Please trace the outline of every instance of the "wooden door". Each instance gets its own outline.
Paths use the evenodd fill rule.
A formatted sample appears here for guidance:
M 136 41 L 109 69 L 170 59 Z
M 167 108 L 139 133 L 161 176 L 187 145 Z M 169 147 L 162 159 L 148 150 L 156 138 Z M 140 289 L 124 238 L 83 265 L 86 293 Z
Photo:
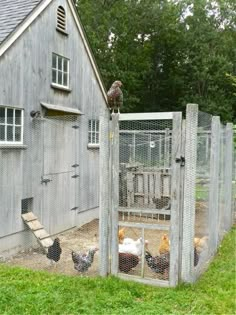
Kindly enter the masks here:
M 44 187 L 43 193 L 44 215 L 44 224 L 48 227 L 50 235 L 71 228 L 75 225 L 75 215 L 77 207 L 77 196 L 76 192 L 78 185 L 79 176 L 78 175 L 78 162 L 76 154 L 76 147 L 78 144 L 78 129 L 75 121 L 59 118 L 61 119 L 46 119 L 44 123 L 44 144 L 43 153 L 44 157 L 43 174 L 41 180 Z

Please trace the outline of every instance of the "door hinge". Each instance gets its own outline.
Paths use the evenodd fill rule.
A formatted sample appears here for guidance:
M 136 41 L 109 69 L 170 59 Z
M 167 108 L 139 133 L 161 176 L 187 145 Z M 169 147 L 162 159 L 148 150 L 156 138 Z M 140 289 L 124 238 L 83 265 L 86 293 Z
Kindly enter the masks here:
M 71 167 L 75 168 L 79 166 L 79 164 L 73 164 Z
M 181 156 L 180 157 L 175 159 L 176 164 L 177 163 L 181 163 L 180 164 L 181 167 L 185 166 L 185 157 Z
M 79 177 L 79 175 L 77 174 L 74 175 L 70 177 L 75 178 Z
M 41 184 L 46 184 L 46 186 L 48 182 L 53 181 L 51 179 L 47 178 L 43 178 L 43 176 L 41 176 Z
M 69 210 L 73 211 L 79 209 L 77 208 L 79 207 L 74 207 Z

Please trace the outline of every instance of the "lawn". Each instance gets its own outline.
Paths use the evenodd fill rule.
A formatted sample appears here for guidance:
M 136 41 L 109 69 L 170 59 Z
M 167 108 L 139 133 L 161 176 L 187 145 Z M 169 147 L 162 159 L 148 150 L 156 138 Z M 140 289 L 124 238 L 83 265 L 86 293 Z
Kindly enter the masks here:
M 155 314 L 236 314 L 235 295 L 235 243 L 236 229 L 234 228 L 224 239 L 214 260 L 211 264 L 208 270 L 199 280 L 195 285 L 181 285 L 176 288 L 159 288 L 147 286 L 132 282 L 123 281 L 114 277 L 104 278 L 99 277 L 95 278 L 64 276 L 35 271 L 13 267 L 8 267 L 3 264 L 0 265 L 0 314 L 29 314 L 33 315 L 42 314 L 101 314 L 105 315 L 120 314 L 138 315 Z

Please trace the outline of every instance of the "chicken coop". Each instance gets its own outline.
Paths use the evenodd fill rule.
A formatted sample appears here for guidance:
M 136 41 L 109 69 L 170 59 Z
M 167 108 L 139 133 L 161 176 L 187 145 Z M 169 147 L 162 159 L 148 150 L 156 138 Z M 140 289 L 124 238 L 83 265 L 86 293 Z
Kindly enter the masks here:
M 101 127 L 100 165 L 101 176 L 100 181 L 100 275 L 111 273 L 125 279 L 161 286 L 174 286 L 181 282 L 194 282 L 204 270 L 216 251 L 224 235 L 232 226 L 233 205 L 232 197 L 233 136 L 231 123 L 223 125 L 217 117 L 198 111 L 198 106 L 194 104 L 188 104 L 185 119 L 181 112 L 128 114 L 113 115 L 109 127 Z M 110 135 L 105 137 L 101 135 Z

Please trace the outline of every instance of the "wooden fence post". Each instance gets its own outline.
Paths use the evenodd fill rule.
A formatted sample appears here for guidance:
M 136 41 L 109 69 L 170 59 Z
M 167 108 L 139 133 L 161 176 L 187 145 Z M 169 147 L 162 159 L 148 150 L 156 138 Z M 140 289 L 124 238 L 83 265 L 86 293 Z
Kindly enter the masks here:
M 111 170 L 112 174 L 111 187 L 111 192 L 112 196 L 111 203 L 111 256 L 111 273 L 116 275 L 118 271 L 118 217 L 119 195 L 119 114 L 113 114 L 112 117 L 112 124 L 111 133 L 112 131 L 111 148 L 112 166 Z
M 110 198 L 109 191 L 109 158 L 110 154 L 109 149 L 109 112 L 105 112 L 103 116 L 100 116 L 99 135 L 100 142 L 99 157 L 99 172 L 100 176 L 99 205 L 99 270 L 100 276 L 107 276 L 109 269 L 109 249 L 108 244 L 109 234 L 109 207 L 110 203 L 109 198 Z
M 184 190 L 183 217 L 183 223 L 182 230 L 183 228 L 182 243 L 182 270 L 181 275 L 182 281 L 187 282 L 193 282 L 194 251 L 193 245 L 194 235 L 195 213 L 195 196 L 196 174 L 197 148 L 197 140 L 198 118 L 198 104 L 187 104 L 186 119 L 186 126 L 185 149 L 185 167 Z
M 224 215 L 223 226 L 225 231 L 229 231 L 233 223 L 233 206 L 232 193 L 233 187 L 232 183 L 233 177 L 233 124 L 231 123 L 227 123 L 225 133 L 226 140 L 225 145 L 225 166 L 224 164 L 225 170 L 225 192 L 224 190 L 225 196 Z
M 220 118 L 217 116 L 213 116 L 212 120 L 211 131 L 211 141 L 210 164 L 210 176 L 209 199 L 209 211 L 208 215 L 209 237 L 209 254 L 212 255 L 214 254 L 217 248 L 218 243 L 219 223 L 219 184 L 220 162 L 220 131 L 221 133 Z
M 180 178 L 181 180 L 180 172 L 181 164 L 179 160 L 175 160 L 181 158 L 181 146 L 182 112 L 173 113 L 173 118 L 172 141 L 172 151 L 171 170 L 171 217 L 170 240 L 171 247 L 170 256 L 170 262 L 171 260 L 170 269 L 170 277 L 169 275 L 170 282 L 170 286 L 175 286 L 178 284 L 179 268 L 179 232 L 180 224 L 179 220 L 180 204 L 181 197 L 180 186 Z

